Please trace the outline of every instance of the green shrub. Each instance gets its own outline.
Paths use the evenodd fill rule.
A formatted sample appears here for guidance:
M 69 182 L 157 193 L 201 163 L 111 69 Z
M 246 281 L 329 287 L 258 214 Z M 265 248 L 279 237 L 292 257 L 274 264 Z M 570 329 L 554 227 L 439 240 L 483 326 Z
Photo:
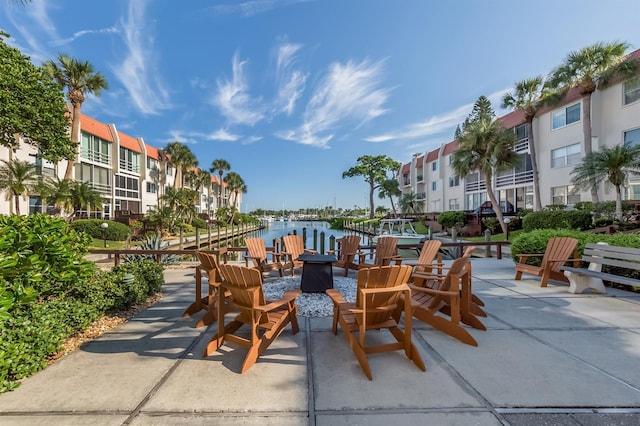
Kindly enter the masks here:
M 207 221 L 197 217 L 192 219 L 191 225 L 196 228 L 203 229 L 207 229 L 208 226 Z
M 164 282 L 163 267 L 150 260 L 143 260 L 122 264 L 112 269 L 114 276 L 114 281 L 118 282 L 122 287 L 123 297 L 116 301 L 123 306 L 116 306 L 116 309 L 128 308 L 135 303 L 144 302 L 148 296 L 159 291 Z
M 114 241 L 124 241 L 131 232 L 131 228 L 128 226 L 119 222 L 107 220 L 95 219 L 80 219 L 72 222 L 71 224 L 71 228 L 79 232 L 81 231 L 87 233 L 92 237 L 101 239 L 106 237 L 107 240 Z M 102 223 L 107 223 L 108 227 L 105 229 L 101 227 Z
M 464 224 L 466 215 L 464 211 L 445 211 L 447 212 L 442 212 L 438 215 L 437 222 L 441 225 L 446 229 L 450 229 L 458 226 L 462 226 Z
M 526 233 L 537 229 L 573 229 L 584 230 L 592 228 L 592 216 L 590 212 L 585 210 L 551 210 L 549 211 L 541 211 L 531 212 L 525 215 L 523 219 L 523 228 Z
M 148 234 L 143 242 L 137 247 L 142 250 L 167 250 L 169 247 L 169 242 L 163 243 L 162 238 L 155 233 L 153 234 Z M 156 256 L 152 254 L 133 254 L 131 255 L 125 255 L 124 258 L 125 262 L 135 262 L 144 259 L 155 260 Z M 168 254 L 166 255 L 161 255 L 160 263 L 167 265 L 174 265 L 179 263 L 180 259 L 176 254 Z

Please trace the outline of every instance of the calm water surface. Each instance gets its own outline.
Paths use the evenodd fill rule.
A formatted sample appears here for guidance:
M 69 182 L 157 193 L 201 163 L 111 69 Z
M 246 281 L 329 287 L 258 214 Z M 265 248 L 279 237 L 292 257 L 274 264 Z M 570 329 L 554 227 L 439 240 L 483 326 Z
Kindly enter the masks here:
M 325 233 L 325 241 L 324 245 L 325 251 L 329 249 L 329 238 L 333 235 L 336 239 L 348 234 L 342 230 L 332 229 L 329 227 L 329 223 L 316 221 L 277 221 L 269 223 L 269 228 L 265 229 L 249 234 L 250 237 L 259 237 L 264 239 L 267 246 L 271 246 L 275 238 L 280 238 L 285 235 L 294 234 L 294 230 L 297 235 L 303 236 L 303 229 L 306 229 L 306 243 L 305 247 L 314 249 L 314 230 L 317 230 L 317 245 L 316 250 L 320 250 L 320 242 L 321 232 Z M 368 242 L 368 237 L 363 237 L 361 244 Z

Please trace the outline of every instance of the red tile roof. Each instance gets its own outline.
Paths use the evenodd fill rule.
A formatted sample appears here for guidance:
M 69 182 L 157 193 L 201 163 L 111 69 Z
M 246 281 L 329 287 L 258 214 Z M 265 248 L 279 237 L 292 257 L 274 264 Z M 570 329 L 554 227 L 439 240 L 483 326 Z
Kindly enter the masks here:
M 114 142 L 113 136 L 110 131 L 108 125 L 100 122 L 88 116 L 81 114 L 81 130 L 85 132 L 98 137 L 106 141 L 110 142 Z
M 118 131 L 118 134 L 120 142 L 120 146 L 131 150 L 135 152 L 142 153 L 142 150 L 139 141 L 137 139 Z
M 431 162 L 437 160 L 439 154 L 440 148 L 438 148 L 428 153 L 427 154 L 427 162 Z
M 457 151 L 458 147 L 458 143 L 457 141 L 453 141 L 444 145 L 443 150 L 443 156 L 449 155 Z
M 420 168 L 423 167 L 424 161 L 424 156 L 420 156 L 416 158 L 416 168 Z
M 146 146 L 147 154 L 147 156 L 152 158 L 156 160 L 159 160 L 159 155 L 158 148 L 148 145 L 144 145 Z
M 412 164 L 408 163 L 402 166 L 402 170 L 401 173 L 406 174 L 404 173 L 409 173 L 411 165 Z
M 509 129 L 517 126 L 524 123 L 524 112 L 520 110 L 515 110 L 499 118 L 499 120 L 505 128 Z

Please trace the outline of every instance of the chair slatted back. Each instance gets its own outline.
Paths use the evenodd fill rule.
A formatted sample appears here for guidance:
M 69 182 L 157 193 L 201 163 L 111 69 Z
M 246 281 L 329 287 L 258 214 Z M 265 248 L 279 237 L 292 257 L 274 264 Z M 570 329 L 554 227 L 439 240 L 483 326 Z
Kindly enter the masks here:
M 389 258 L 397 255 L 397 244 L 398 238 L 390 236 L 386 236 L 378 239 L 376 244 L 374 264 L 376 266 L 383 266 L 383 262 Z
M 578 244 L 578 240 L 570 237 L 552 237 L 548 241 L 542 261 L 541 266 L 547 265 L 547 261 L 552 260 L 570 259 L 574 253 Z M 561 262 L 553 262 L 551 265 L 551 271 L 558 272 L 563 265 Z
M 286 252 L 292 254 L 292 260 L 294 260 L 304 253 L 305 249 L 304 248 L 304 244 L 303 237 L 298 235 L 286 235 L 282 237 L 285 249 Z
M 346 235 L 339 239 L 340 243 L 339 250 L 339 262 L 345 262 L 348 260 L 348 256 L 358 252 L 360 244 L 361 237 L 357 235 Z
M 256 315 L 255 307 L 265 305 L 265 299 L 262 286 L 262 278 L 260 270 L 232 264 L 221 264 L 220 269 L 225 280 L 223 286 L 230 292 L 234 305 L 240 309 L 242 315 L 248 320 Z
M 382 323 L 387 321 L 395 310 L 401 295 L 401 291 L 393 292 L 365 294 L 360 290 L 365 289 L 387 289 L 399 286 L 408 282 L 412 271 L 412 267 L 408 265 L 394 265 L 369 268 L 359 270 L 357 276 L 357 285 L 356 306 L 363 310 L 364 320 L 367 325 L 373 325 Z
M 252 259 L 256 267 L 262 263 L 266 262 L 267 258 L 267 254 L 265 242 L 263 238 L 246 238 L 245 241 L 249 255 Z
M 419 256 L 416 267 L 414 272 L 420 273 L 421 272 L 431 272 L 432 268 L 425 266 L 433 263 L 437 258 L 440 262 L 439 250 L 442 244 L 440 240 L 428 240 L 424 242 L 424 243 Z

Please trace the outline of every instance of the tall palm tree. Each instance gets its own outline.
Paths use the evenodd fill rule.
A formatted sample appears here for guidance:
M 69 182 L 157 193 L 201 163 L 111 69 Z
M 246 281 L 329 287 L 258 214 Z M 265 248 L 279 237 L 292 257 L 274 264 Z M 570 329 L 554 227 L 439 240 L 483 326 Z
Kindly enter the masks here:
M 230 164 L 226 160 L 222 159 L 216 159 L 212 161 L 212 166 L 210 169 L 210 173 L 218 173 L 219 177 L 219 183 L 218 200 L 217 207 L 222 207 L 222 200 L 224 188 L 223 183 L 223 176 L 224 172 L 230 170 Z
M 76 212 L 83 209 L 90 210 L 102 210 L 102 206 L 105 201 L 104 196 L 87 182 L 81 182 L 73 181 L 71 187 L 71 203 L 73 207 L 72 215 Z
M 637 65 L 636 61 L 625 60 L 625 53 L 631 45 L 624 42 L 600 42 L 569 53 L 562 64 L 553 71 L 550 79 L 551 85 L 562 92 L 566 92 L 571 88 L 576 87 L 582 97 L 583 121 L 583 143 L 585 156 L 589 155 L 592 151 L 591 102 L 591 98 L 596 89 L 609 81 L 613 76 L 620 75 L 624 77 L 629 77 L 635 73 Z M 597 203 L 598 199 L 597 186 L 591 187 L 592 201 Z
M 78 211 L 83 209 L 90 210 L 102 210 L 102 206 L 105 201 L 105 196 L 87 182 L 70 181 L 65 179 L 54 178 L 50 178 L 46 180 L 41 188 L 41 194 L 48 204 L 51 204 L 62 213 L 67 213 L 72 217 Z
M 178 187 L 178 182 L 180 182 L 180 188 L 184 188 L 185 180 L 185 176 L 188 169 L 198 165 L 197 159 L 189 147 L 178 141 L 174 141 L 167 144 L 163 151 L 170 156 L 170 163 L 176 168 L 177 174 L 174 183 L 174 188 Z
M 14 208 L 17 215 L 21 215 L 19 202 L 21 195 L 25 200 L 30 193 L 36 187 L 38 175 L 35 165 L 28 162 L 16 159 L 10 161 L 2 160 L 2 166 L 0 166 L 0 190 L 6 192 L 6 200 L 10 201 L 13 197 L 14 205 L 10 205 L 10 213 L 13 214 Z
M 224 177 L 224 181 L 227 185 L 228 189 L 234 196 L 232 207 L 232 212 L 236 212 L 238 198 L 240 193 L 247 193 L 247 187 L 244 181 L 240 175 L 235 172 L 230 172 Z M 232 221 L 234 216 L 232 213 L 230 221 Z
M 378 194 L 380 199 L 389 198 L 392 209 L 394 216 L 398 215 L 397 214 L 396 209 L 394 202 L 394 197 L 399 197 L 403 194 L 399 187 L 398 180 L 396 179 L 388 179 L 383 181 L 379 189 L 379 193 Z
M 502 100 L 502 107 L 506 108 L 510 107 L 523 112 L 527 131 L 529 150 L 532 164 L 533 184 L 535 203 L 534 210 L 538 211 L 542 209 L 539 181 L 539 174 L 537 161 L 536 148 L 532 123 L 537 113 L 545 104 L 548 99 L 550 99 L 551 93 L 549 86 L 541 75 L 532 78 L 523 80 L 515 84 L 514 92 L 509 92 L 505 94 Z
M 56 178 L 45 180 L 41 193 L 47 204 L 52 205 L 57 210 L 61 216 L 66 212 L 73 210 L 73 205 L 71 193 L 72 181 L 56 177 Z
M 495 173 L 499 173 L 517 166 L 520 159 L 513 149 L 515 135 L 510 129 L 505 129 L 496 117 L 489 100 L 482 95 L 475 103 L 472 113 L 456 131 L 456 139 L 458 143 L 458 150 L 453 154 L 452 167 L 457 175 L 463 177 L 477 170 L 485 178 L 487 195 L 492 205 L 503 232 L 506 236 L 507 228 L 493 189 L 492 180 Z
M 42 67 L 45 72 L 58 83 L 61 88 L 67 90 L 67 97 L 72 106 L 72 126 L 71 139 L 75 144 L 76 156 L 74 161 L 68 161 L 64 179 L 69 180 L 72 178 L 74 164 L 78 162 L 78 147 L 80 140 L 80 132 L 81 108 L 87 94 L 92 94 L 99 96 L 101 90 L 109 88 L 105 78 L 102 74 L 95 72 L 93 66 L 87 61 L 81 61 L 60 53 L 57 57 L 58 63 L 51 60 L 44 62 Z
M 615 187 L 616 193 L 616 219 L 622 221 L 622 187 L 627 181 L 629 175 L 640 175 L 640 145 L 617 145 L 613 147 L 602 147 L 599 151 L 593 152 L 584 157 L 580 163 L 573 168 L 572 173 L 572 183 L 579 189 L 590 190 L 595 183 L 603 181 L 610 183 Z

